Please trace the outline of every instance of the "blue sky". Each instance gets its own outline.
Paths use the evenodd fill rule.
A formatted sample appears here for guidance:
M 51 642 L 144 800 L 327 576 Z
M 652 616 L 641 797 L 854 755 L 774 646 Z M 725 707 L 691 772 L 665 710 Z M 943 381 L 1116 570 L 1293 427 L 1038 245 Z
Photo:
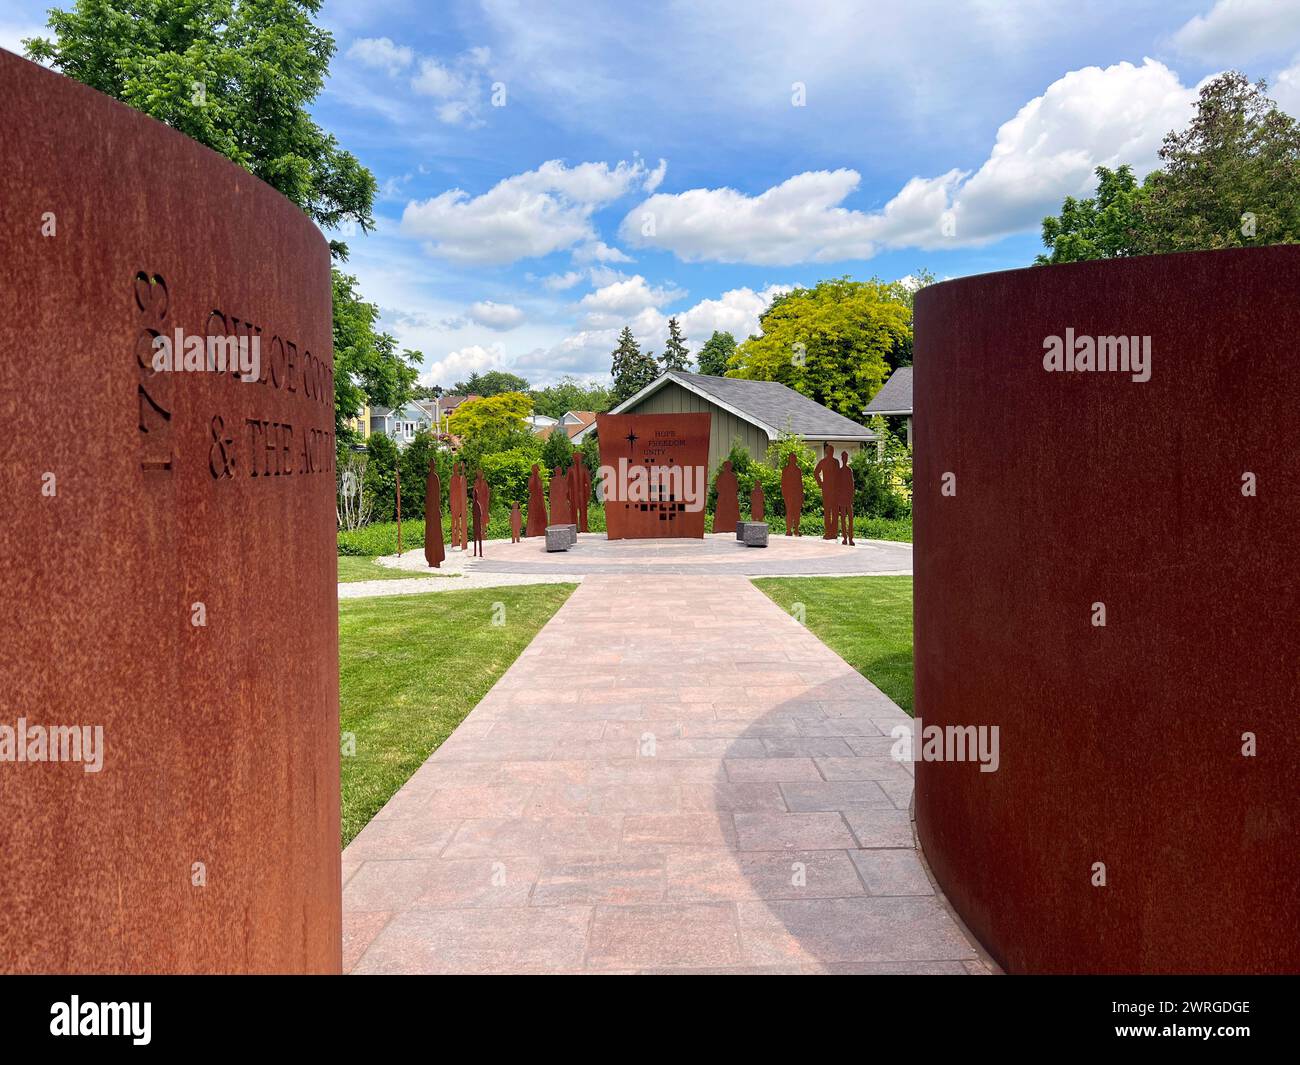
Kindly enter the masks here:
M 1186 123 L 1198 83 L 1229 66 L 1268 79 L 1280 104 L 1300 115 L 1300 0 L 1172 0 L 1087 3 L 1016 0 L 869 3 L 709 2 L 642 4 L 326 0 L 320 17 L 339 45 L 330 80 L 315 109 L 319 121 L 375 172 L 381 187 L 375 234 L 350 236 L 350 269 L 402 344 L 425 352 L 422 381 L 447 386 L 474 370 L 510 369 L 541 385 L 568 373 L 608 379 L 609 353 L 623 324 L 659 352 L 670 314 L 680 317 L 693 351 L 718 327 L 745 338 L 774 292 L 833 276 L 902 278 L 924 267 L 943 278 L 1023 266 L 1040 250 L 1037 222 L 1067 195 L 1089 193 L 1095 165 L 1129 162 L 1142 174 L 1153 166 L 1162 135 Z M 0 13 L 0 47 L 40 27 L 47 4 L 17 0 Z

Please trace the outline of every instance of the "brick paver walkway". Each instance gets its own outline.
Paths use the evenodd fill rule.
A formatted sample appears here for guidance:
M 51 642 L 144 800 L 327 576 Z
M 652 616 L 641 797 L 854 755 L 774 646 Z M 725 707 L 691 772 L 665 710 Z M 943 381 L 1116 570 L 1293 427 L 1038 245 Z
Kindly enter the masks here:
M 975 951 L 936 895 L 913 849 L 908 813 L 911 770 L 889 758 L 889 727 L 907 718 L 894 704 L 741 576 L 592 576 L 578 589 L 448 741 L 421 768 L 344 852 L 344 966 L 352 972 L 639 972 L 643 971 L 984 972 Z

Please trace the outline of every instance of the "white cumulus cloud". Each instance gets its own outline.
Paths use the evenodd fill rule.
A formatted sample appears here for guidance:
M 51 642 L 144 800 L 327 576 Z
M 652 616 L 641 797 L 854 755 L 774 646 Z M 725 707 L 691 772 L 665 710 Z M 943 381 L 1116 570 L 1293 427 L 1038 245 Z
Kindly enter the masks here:
M 348 50 L 347 56 L 368 67 L 385 70 L 392 76 L 411 66 L 414 60 L 414 52 L 410 47 L 398 45 L 387 36 L 377 38 L 362 38 L 355 41 Z
M 1214 63 L 1237 64 L 1247 63 L 1259 57 L 1293 53 L 1300 48 L 1300 0 L 1218 0 L 1207 13 L 1193 17 L 1174 34 L 1174 43 L 1181 51 Z
M 424 201 L 411 201 L 403 213 L 401 228 L 405 234 L 425 239 L 428 252 L 457 262 L 487 264 L 500 264 L 544 255 L 598 239 L 591 222 L 592 212 L 635 189 L 645 177 L 643 163 L 582 163 L 570 168 L 560 161 L 548 161 L 534 170 L 506 178 L 477 197 L 456 188 Z
M 508 304 L 501 304 L 486 300 L 473 303 L 466 314 L 469 319 L 478 324 L 497 331 L 506 331 L 518 327 L 525 320 L 525 313 L 518 307 Z
M 881 248 L 918 247 L 928 249 L 979 244 L 1037 227 L 1043 215 L 1056 211 L 1065 195 L 1085 195 L 1095 187 L 1094 168 L 1129 163 L 1141 177 L 1156 165 L 1159 145 L 1168 130 L 1184 127 L 1192 115 L 1196 91 L 1163 64 L 1148 58 L 1139 66 L 1124 61 L 1107 68 L 1089 67 L 1067 73 L 1000 127 L 988 158 L 974 173 L 954 168 L 936 177 L 914 177 L 878 212 L 846 208 L 843 203 L 857 188 L 861 177 L 854 169 L 803 172 L 753 197 L 728 187 L 654 195 L 627 213 L 620 230 L 624 243 L 668 249 L 685 261 L 714 261 L 777 265 L 869 258 Z

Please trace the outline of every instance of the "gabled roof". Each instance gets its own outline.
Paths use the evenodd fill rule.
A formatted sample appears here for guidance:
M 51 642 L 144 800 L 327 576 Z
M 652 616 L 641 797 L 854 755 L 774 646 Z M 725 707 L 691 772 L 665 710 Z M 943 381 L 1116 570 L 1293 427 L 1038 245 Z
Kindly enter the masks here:
M 880 415 L 909 415 L 913 414 L 912 385 L 912 365 L 898 367 L 887 380 L 865 409 L 864 413 L 871 416 Z
M 870 429 L 777 382 L 718 377 L 673 370 L 662 375 L 639 392 L 614 408 L 610 413 L 625 413 L 671 381 L 763 430 L 770 438 L 782 431 L 789 431 L 808 440 L 875 441 L 877 436 Z

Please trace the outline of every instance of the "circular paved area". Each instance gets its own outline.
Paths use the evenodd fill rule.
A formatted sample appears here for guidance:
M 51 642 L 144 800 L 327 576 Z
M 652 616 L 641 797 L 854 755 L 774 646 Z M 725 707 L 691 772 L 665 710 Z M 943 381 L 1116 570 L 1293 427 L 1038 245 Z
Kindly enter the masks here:
M 538 583 L 581 582 L 585 576 L 597 574 L 765 576 L 833 576 L 910 574 L 912 570 L 912 544 L 861 539 L 853 548 L 815 537 L 771 536 L 767 549 L 745 547 L 728 534 L 708 535 L 701 540 L 687 539 L 608 540 L 604 533 L 581 534 L 577 545 L 566 552 L 547 553 L 542 539 L 486 541 L 483 559 L 448 547 L 445 563 L 435 572 L 426 566 L 421 548 L 377 560 L 383 566 L 425 574 L 457 575 L 450 580 L 420 578 L 340 584 L 340 598 L 462 590 L 469 588 Z

